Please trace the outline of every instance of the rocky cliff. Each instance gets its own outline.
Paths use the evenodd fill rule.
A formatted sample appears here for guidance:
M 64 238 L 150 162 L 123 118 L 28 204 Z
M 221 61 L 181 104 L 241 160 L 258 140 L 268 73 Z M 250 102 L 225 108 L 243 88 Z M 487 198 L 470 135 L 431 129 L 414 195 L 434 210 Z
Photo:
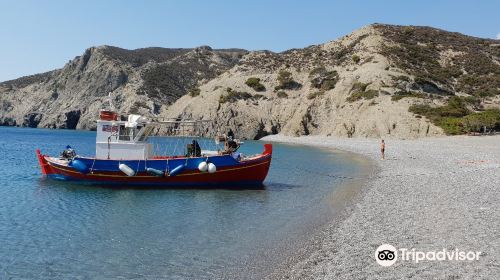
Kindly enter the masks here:
M 234 66 L 247 51 L 241 50 L 213 50 L 209 47 L 201 47 L 193 49 L 176 49 L 152 48 L 129 50 L 106 46 L 88 48 L 83 54 L 70 61 L 61 69 L 0 83 L 0 124 L 33 127 L 81 129 L 93 129 L 98 112 L 110 91 L 114 94 L 116 106 L 122 114 L 137 113 L 152 116 L 160 112 L 162 106 L 168 106 L 199 84 L 209 80 Z
M 267 51 L 213 50 L 207 47 L 192 49 L 173 49 L 151 48 L 130 51 L 112 47 L 91 48 L 59 70 L 6 82 L 0 84 L 0 124 L 20 126 L 91 129 L 99 108 L 108 92 L 114 92 L 121 114 L 139 113 L 151 116 L 213 119 L 217 130 L 224 131 L 230 126 L 242 137 L 256 139 L 269 134 L 303 135 L 316 134 L 352 137 L 384 137 L 413 138 L 450 133 L 450 125 L 459 126 L 462 117 L 492 108 L 500 108 L 500 41 L 476 38 L 427 27 L 397 26 L 372 24 L 329 43 L 277 53 Z

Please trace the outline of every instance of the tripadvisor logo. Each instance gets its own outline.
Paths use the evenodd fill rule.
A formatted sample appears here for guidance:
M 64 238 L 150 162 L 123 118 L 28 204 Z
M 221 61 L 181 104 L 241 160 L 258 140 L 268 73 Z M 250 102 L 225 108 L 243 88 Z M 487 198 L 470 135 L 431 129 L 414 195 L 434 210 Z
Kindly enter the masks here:
M 461 251 L 456 248 L 453 250 L 444 249 L 436 251 L 420 251 L 413 248 L 412 249 L 402 248 L 397 249 L 393 246 L 389 244 L 383 244 L 376 249 L 375 254 L 376 262 L 382 266 L 388 267 L 393 265 L 398 259 L 402 261 L 410 261 L 418 264 L 421 261 L 474 261 L 479 259 L 481 252 L 477 251 Z
M 390 266 L 394 264 L 396 262 L 397 258 L 397 249 L 393 246 L 388 244 L 384 244 L 380 246 L 379 246 L 375 252 L 375 258 L 378 264 L 382 266 Z

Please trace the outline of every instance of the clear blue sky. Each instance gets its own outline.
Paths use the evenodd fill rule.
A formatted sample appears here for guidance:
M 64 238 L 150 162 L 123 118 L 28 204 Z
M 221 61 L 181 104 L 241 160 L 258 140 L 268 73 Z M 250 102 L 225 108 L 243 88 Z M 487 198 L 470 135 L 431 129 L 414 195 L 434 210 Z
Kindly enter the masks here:
M 215 48 L 226 48 L 237 47 L 251 50 L 264 49 L 279 51 L 321 43 L 337 38 L 367 24 L 375 22 L 408 25 L 426 25 L 486 38 L 500 37 L 500 1 L 427 0 L 413 1 L 406 0 L 350 1 L 317 0 L 299 1 L 287 0 L 219 1 L 215 0 L 141 1 L 110 0 L 62 1 L 42 0 L 38 1 L 10 0 L 0 0 L 0 81 L 16 78 L 20 76 L 37 73 L 61 67 L 69 60 L 82 53 L 88 47 L 98 45 L 112 45 L 130 49 L 153 46 L 168 47 L 193 47 L 207 44 Z

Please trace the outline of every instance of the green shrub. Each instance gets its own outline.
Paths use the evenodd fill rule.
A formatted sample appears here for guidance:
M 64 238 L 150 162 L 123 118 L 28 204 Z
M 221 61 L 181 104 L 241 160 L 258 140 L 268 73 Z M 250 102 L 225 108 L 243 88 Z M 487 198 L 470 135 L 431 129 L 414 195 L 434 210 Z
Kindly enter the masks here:
M 470 113 L 469 109 L 467 109 L 466 104 L 462 98 L 456 96 L 452 96 L 448 101 L 448 104 L 442 107 L 440 107 L 442 116 L 457 117 L 462 117 Z
M 461 98 L 454 96 L 448 100 L 448 104 L 444 106 L 436 107 L 432 107 L 428 105 L 412 105 L 409 107 L 409 111 L 415 114 L 425 116 L 435 123 L 439 123 L 440 119 L 447 117 L 454 117 L 459 118 L 467 115 L 471 112 L 467 108 L 465 103 Z
M 423 104 L 414 104 L 409 107 L 409 111 L 417 115 L 420 115 L 425 116 L 431 120 L 435 117 L 440 117 L 436 110 L 437 109 L 430 106 L 431 105 Z
M 360 57 L 358 55 L 354 55 L 353 54 L 352 59 L 356 64 L 360 62 Z
M 445 133 L 450 135 L 461 134 L 468 132 L 479 131 L 482 127 L 493 128 L 500 126 L 500 110 L 490 110 L 478 113 L 473 113 L 467 108 L 467 104 L 471 102 L 475 102 L 474 99 L 464 97 L 452 96 L 446 105 L 437 107 L 432 107 L 428 105 L 412 105 L 409 107 L 409 111 L 417 115 L 422 115 L 428 118 L 433 123 L 443 129 Z
M 200 95 L 201 91 L 199 88 L 193 88 L 189 90 L 188 93 L 191 97 L 195 97 L 199 95 Z
M 446 135 L 457 135 L 465 133 L 461 118 L 447 117 L 443 118 L 438 121 L 437 125 L 442 128 Z
M 414 28 L 410 26 L 406 26 L 404 27 L 403 28 L 403 32 L 405 35 L 409 35 L 413 33 L 414 29 Z
M 369 84 L 370 83 L 355 82 L 352 87 L 351 90 L 351 92 L 357 92 L 362 91 L 362 92 L 366 90 L 366 89 Z
M 339 79 L 339 77 L 337 71 L 328 71 L 323 67 L 318 67 L 310 72 L 309 76 L 311 79 L 311 85 L 315 88 L 325 91 L 330 90 L 334 88 Z
M 278 86 L 275 87 L 275 90 L 287 89 L 291 90 L 300 88 L 302 85 L 293 80 L 292 74 L 289 72 L 285 70 L 280 70 L 278 74 Z
M 345 101 L 352 102 L 362 99 L 372 99 L 379 95 L 379 91 L 373 90 L 366 90 L 369 84 L 370 83 L 355 82 L 352 87 L 350 93 L 351 91 L 351 95 Z
M 278 91 L 277 94 L 278 97 L 281 98 L 287 98 L 288 96 L 288 94 L 284 91 Z
M 468 96 L 464 97 L 461 97 L 462 100 L 467 103 L 473 105 L 479 105 L 481 102 L 482 101 L 478 98 L 474 96 Z
M 361 99 L 366 99 L 366 100 L 375 98 L 375 97 L 379 96 L 379 92 L 376 90 L 370 90 L 366 91 L 360 91 L 352 93 L 346 100 L 349 102 L 354 102 Z
M 483 108 L 482 104 L 481 103 L 481 99 L 475 96 L 463 96 L 465 97 L 460 97 L 463 101 L 465 103 L 468 105 L 469 105 L 475 110 L 482 110 Z
M 232 103 L 237 102 L 235 101 L 241 100 L 254 99 L 254 97 L 250 94 L 246 92 L 242 92 L 234 91 L 230 88 L 226 88 L 227 94 L 224 94 L 220 95 L 219 99 L 219 103 L 222 104 L 227 102 Z M 256 96 L 255 98 L 256 100 L 260 97 Z
M 293 82 L 292 73 L 285 70 L 280 70 L 278 74 L 278 81 L 280 84 L 284 84 L 288 83 Z
M 256 91 L 258 92 L 263 91 L 267 90 L 266 89 L 264 85 L 260 83 L 260 79 L 259 78 L 251 77 L 252 78 L 248 78 L 245 83 L 246 85 L 252 88 Z
M 427 95 L 417 92 L 397 91 L 399 92 L 395 92 L 393 96 L 391 98 L 392 101 L 398 101 L 404 98 L 427 98 Z
M 483 128 L 489 129 L 493 129 L 500 126 L 500 110 L 495 109 L 493 110 L 488 110 L 483 112 L 475 113 L 466 116 L 462 118 L 462 123 L 464 128 L 466 132 L 479 132 Z
M 320 91 L 316 92 L 312 92 L 308 94 L 307 98 L 310 100 L 314 99 L 319 96 L 324 94 L 324 92 Z
M 481 116 L 478 114 L 473 114 L 466 116 L 461 119 L 462 123 L 464 126 L 465 131 L 470 133 L 471 132 L 475 132 L 480 131 L 480 130 L 483 126 L 483 120 L 481 120 Z
M 326 72 L 327 72 L 326 68 L 324 67 L 318 67 L 314 69 L 309 73 L 309 77 L 312 78 L 317 75 L 321 75 Z
M 227 98 L 227 96 L 223 94 L 222 93 L 219 97 L 219 104 L 222 104 L 228 101 Z

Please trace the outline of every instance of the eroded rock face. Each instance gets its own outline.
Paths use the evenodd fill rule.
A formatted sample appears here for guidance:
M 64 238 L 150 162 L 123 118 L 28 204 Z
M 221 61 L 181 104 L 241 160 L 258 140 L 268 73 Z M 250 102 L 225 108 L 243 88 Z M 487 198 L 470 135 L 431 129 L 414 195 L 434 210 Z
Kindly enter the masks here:
M 50 122 L 46 122 L 46 126 L 50 128 L 65 129 L 76 129 L 81 115 L 81 111 L 79 110 L 73 110 L 59 115 Z
M 11 118 L 5 118 L 1 121 L 3 122 L 0 122 L 0 126 L 15 126 L 17 125 L 16 120 L 15 120 Z
M 77 125 L 80 118 L 81 112 L 80 110 L 75 110 L 73 111 L 72 111 L 65 113 L 66 118 L 65 127 L 69 129 L 75 129 Z
M 22 124 L 24 127 L 36 128 L 40 122 L 43 116 L 42 114 L 38 113 L 30 113 L 26 115 L 25 114 Z

